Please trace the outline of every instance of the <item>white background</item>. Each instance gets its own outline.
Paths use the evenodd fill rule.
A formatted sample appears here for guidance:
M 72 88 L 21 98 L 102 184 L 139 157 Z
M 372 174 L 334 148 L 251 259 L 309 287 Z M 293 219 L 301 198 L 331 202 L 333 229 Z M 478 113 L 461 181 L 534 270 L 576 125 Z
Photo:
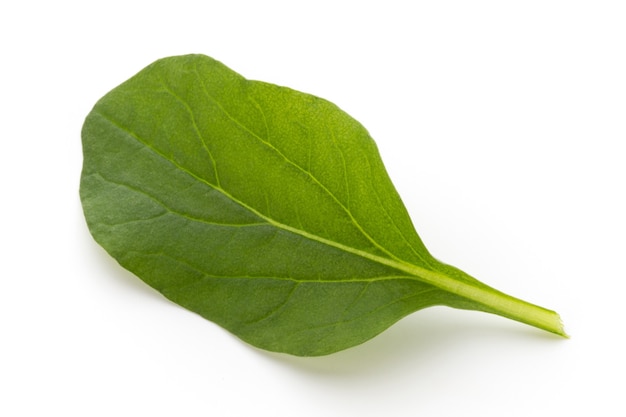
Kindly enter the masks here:
M 623 1 L 259 1 L 42 1 L 4 2 L 0 9 L 1 262 L 0 267 L 0 416 L 509 416 L 626 415 L 624 400 L 624 308 L 626 229 L 626 163 L 626 7 Z M 365 125 L 379 145 L 382 157 L 424 241 L 435 255 L 499 289 L 560 312 L 572 339 L 564 340 L 514 322 L 486 314 L 434 308 L 415 313 L 368 343 L 330 356 L 306 359 L 268 353 L 249 347 L 215 325 L 171 303 L 120 267 L 89 237 L 77 193 L 81 166 L 80 130 L 85 115 L 102 95 L 159 57 L 198 52 L 213 56 L 243 75 L 312 93 L 333 101 Z

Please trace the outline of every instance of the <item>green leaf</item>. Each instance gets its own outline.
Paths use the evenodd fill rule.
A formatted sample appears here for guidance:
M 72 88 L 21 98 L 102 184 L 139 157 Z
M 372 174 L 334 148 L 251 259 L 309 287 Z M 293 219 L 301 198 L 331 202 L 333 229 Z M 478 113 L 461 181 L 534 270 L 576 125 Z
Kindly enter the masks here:
M 291 89 L 256 81 L 249 81 L 217 61 L 199 54 L 160 59 L 103 97 L 87 116 L 82 133 L 84 157 L 80 194 L 90 233 L 119 263 L 174 302 L 205 317 L 259 348 L 305 356 L 328 354 L 354 346 L 372 338 L 403 317 L 425 307 L 437 305 L 485 311 L 516 320 L 565 336 L 558 314 L 498 292 L 457 269 L 434 259 L 424 246 L 386 172 L 372 138 L 360 124 L 330 102 Z

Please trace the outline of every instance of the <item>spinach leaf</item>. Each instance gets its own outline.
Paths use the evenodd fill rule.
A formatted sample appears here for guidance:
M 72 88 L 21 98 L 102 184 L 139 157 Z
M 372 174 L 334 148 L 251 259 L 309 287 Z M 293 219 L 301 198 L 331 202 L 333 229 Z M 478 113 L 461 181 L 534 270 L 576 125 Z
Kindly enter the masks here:
M 404 316 L 428 306 L 442 305 L 497 314 L 565 336 L 558 314 L 493 290 L 460 270 L 433 259 L 418 236 L 407 213 L 384 168 L 373 140 L 361 125 L 330 102 L 291 89 L 256 81 L 249 81 L 217 61 L 199 54 L 160 59 L 101 98 L 87 117 L 82 130 L 84 161 L 79 192 L 90 233 L 119 263 L 174 302 L 226 328 L 246 342 L 263 349 L 305 356 L 328 354 L 357 345 L 377 335 Z

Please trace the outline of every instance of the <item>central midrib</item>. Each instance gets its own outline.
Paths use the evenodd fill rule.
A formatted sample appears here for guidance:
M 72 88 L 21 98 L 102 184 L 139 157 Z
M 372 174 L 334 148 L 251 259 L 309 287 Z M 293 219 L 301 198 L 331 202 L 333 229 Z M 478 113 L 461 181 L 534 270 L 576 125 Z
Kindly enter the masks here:
M 200 182 L 222 194 L 226 198 L 246 209 L 267 223 L 275 227 L 301 236 L 306 238 L 368 259 L 373 261 L 413 275 L 416 274 L 407 270 L 405 266 L 410 266 L 425 271 L 429 270 L 401 261 L 397 258 L 393 259 L 383 257 L 322 237 L 298 228 L 287 225 L 267 216 L 234 196 L 220 186 L 211 183 L 187 169 L 168 157 L 142 138 L 137 134 L 119 124 L 100 111 L 94 110 L 94 112 L 113 125 L 163 159 L 191 177 L 195 180 Z
M 94 112 L 119 129 L 183 172 L 200 182 L 219 192 L 227 198 L 249 211 L 272 226 L 340 250 L 362 257 L 405 273 L 409 278 L 413 278 L 455 295 L 462 297 L 485 306 L 491 311 L 516 320 L 542 328 L 550 327 L 549 319 L 543 318 L 529 319 L 521 313 L 530 309 L 538 311 L 534 316 L 539 316 L 541 312 L 557 314 L 547 310 L 492 289 L 487 289 L 464 282 L 439 272 L 431 270 L 397 259 L 392 259 L 373 254 L 308 232 L 277 221 L 263 214 L 254 208 L 241 201 L 222 188 L 208 182 L 174 161 L 143 140 L 135 133 L 118 124 L 103 113 L 94 109 Z M 557 333 L 555 330 L 549 330 Z

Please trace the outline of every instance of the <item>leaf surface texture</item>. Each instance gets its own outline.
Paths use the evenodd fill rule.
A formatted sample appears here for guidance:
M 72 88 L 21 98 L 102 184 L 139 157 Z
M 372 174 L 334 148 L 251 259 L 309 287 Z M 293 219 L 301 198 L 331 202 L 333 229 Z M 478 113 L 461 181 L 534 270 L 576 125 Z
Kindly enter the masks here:
M 80 194 L 90 233 L 118 262 L 171 300 L 220 325 L 251 344 L 264 349 L 305 356 L 329 354 L 367 341 L 409 313 L 434 304 L 492 312 L 562 334 L 554 322 L 558 315 L 500 293 L 459 270 L 434 259 L 423 245 L 384 167 L 375 144 L 364 127 L 332 103 L 317 97 L 263 82 L 247 80 L 217 61 L 199 54 L 160 59 L 103 97 L 88 115 L 82 130 L 84 157 Z M 540 318 L 528 320 L 516 312 L 523 306 Z

